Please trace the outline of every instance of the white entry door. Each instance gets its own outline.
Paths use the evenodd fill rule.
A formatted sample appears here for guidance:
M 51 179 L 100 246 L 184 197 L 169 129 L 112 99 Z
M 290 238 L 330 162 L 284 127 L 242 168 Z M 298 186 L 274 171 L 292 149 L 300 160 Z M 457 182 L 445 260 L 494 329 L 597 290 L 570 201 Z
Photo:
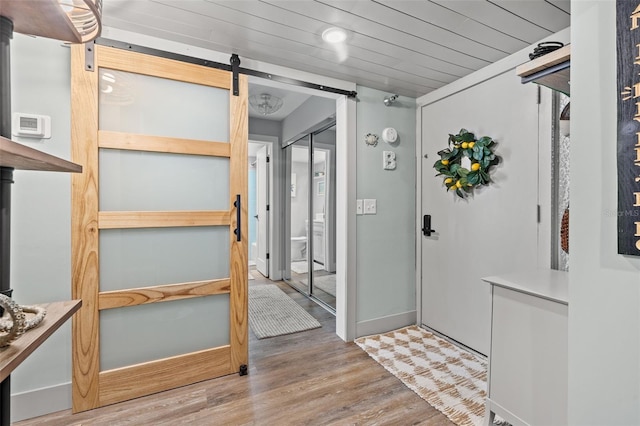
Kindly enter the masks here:
M 265 278 L 269 276 L 268 246 L 269 244 L 269 175 L 268 148 L 266 145 L 259 149 L 256 155 L 256 181 L 257 243 L 256 268 Z
M 509 72 L 422 108 L 422 200 L 421 215 L 431 215 L 431 227 L 436 231 L 430 236 L 420 235 L 422 252 L 421 267 L 421 323 L 484 354 L 488 354 L 490 334 L 490 286 L 480 279 L 488 276 L 535 268 L 538 264 L 538 160 L 539 138 L 550 143 L 552 129 L 542 130 L 547 125 L 539 117 L 538 90 L 535 84 L 522 85 L 514 74 Z M 449 134 L 457 134 L 462 127 L 474 133 L 476 137 L 489 136 L 497 142 L 495 151 L 503 161 L 493 169 L 491 176 L 494 183 L 475 190 L 475 195 L 466 200 L 458 198 L 453 191 L 446 191 L 441 176 L 435 177 L 434 162 L 440 158 L 437 152 L 447 147 Z M 541 180 L 550 181 L 550 175 Z

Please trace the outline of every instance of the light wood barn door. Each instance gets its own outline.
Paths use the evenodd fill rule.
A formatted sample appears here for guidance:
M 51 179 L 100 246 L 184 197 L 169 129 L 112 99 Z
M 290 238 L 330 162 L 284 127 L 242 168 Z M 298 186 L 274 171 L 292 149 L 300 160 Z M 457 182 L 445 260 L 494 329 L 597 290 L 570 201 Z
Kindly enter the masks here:
M 84 46 L 72 47 L 72 161 L 83 165 L 85 172 L 72 179 L 72 295 L 84 302 L 73 321 L 73 412 L 82 411 L 241 371 L 248 361 L 247 234 L 247 78 L 239 75 L 239 96 L 232 95 L 232 72 L 96 45 L 92 70 L 86 71 Z

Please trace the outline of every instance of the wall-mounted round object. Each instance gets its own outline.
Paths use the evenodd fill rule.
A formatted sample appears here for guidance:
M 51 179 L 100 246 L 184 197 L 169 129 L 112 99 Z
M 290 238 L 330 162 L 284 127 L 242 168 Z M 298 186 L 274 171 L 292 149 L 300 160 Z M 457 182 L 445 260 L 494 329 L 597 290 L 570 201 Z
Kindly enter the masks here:
M 392 128 L 393 127 L 389 127 L 382 130 L 382 137 L 385 142 L 389 143 L 393 143 L 397 141 L 398 135 L 396 129 Z
M 371 133 L 367 133 L 365 136 L 365 142 L 368 146 L 372 146 L 374 147 L 377 145 L 378 141 L 378 136 L 375 134 Z

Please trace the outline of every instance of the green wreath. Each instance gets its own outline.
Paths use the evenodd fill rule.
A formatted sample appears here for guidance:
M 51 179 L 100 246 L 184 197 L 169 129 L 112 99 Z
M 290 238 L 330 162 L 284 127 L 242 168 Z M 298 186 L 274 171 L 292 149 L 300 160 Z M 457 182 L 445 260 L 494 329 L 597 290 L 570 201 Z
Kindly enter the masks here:
M 474 187 L 490 184 L 491 180 L 489 173 L 492 167 L 500 162 L 500 157 L 493 152 L 496 142 L 486 135 L 477 140 L 474 134 L 462 128 L 459 133 L 455 135 L 449 134 L 449 147 L 438 152 L 441 158 L 434 163 L 433 167 L 438 172 L 435 176 L 444 176 L 443 182 L 448 191 L 454 191 L 460 198 L 464 198 L 473 192 Z M 471 161 L 471 170 L 461 166 L 462 157 L 468 157 Z

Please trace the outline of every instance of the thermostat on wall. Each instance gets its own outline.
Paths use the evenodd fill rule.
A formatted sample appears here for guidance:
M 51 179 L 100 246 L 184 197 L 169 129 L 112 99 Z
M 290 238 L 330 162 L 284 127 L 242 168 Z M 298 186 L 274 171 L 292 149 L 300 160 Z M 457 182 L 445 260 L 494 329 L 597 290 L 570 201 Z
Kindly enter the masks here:
M 51 118 L 48 116 L 23 113 L 13 113 L 12 130 L 12 135 L 20 137 L 47 139 L 51 138 Z

